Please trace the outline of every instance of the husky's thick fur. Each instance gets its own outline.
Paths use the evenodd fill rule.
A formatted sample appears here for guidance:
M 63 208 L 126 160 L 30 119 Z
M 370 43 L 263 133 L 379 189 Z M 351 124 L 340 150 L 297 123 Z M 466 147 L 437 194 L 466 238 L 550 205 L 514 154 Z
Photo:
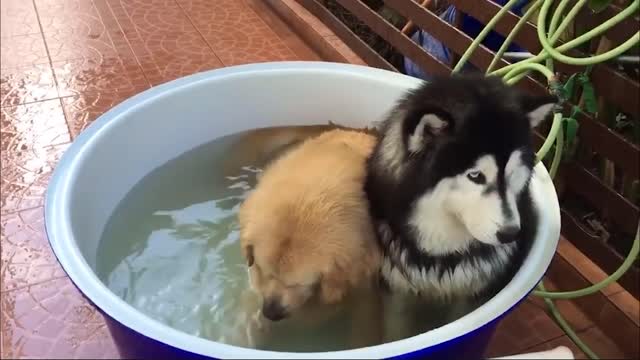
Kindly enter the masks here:
M 381 127 L 381 138 L 368 162 L 368 176 L 365 188 L 371 204 L 371 210 L 385 254 L 382 271 L 384 279 L 393 288 L 410 291 L 427 296 L 446 297 L 471 297 L 489 295 L 506 284 L 514 274 L 527 252 L 534 235 L 537 222 L 536 211 L 530 195 L 529 184 L 535 157 L 532 145 L 532 129 L 548 115 L 557 101 L 553 96 L 534 97 L 506 86 L 497 78 L 468 75 L 437 79 L 409 92 L 398 103 Z

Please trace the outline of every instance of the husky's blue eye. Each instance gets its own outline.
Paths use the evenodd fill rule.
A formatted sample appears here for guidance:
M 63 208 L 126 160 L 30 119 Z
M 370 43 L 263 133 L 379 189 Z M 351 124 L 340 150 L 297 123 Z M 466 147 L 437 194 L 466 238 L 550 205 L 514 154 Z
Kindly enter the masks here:
M 472 171 L 467 174 L 467 178 L 471 181 L 478 184 L 484 184 L 486 183 L 486 179 L 483 173 L 479 171 Z

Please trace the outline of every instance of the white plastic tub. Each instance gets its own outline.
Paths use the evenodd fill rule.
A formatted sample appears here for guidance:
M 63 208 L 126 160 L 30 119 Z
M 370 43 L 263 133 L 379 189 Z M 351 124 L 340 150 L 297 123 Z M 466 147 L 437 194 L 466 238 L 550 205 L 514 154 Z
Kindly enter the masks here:
M 540 212 L 539 232 L 529 255 L 513 280 L 497 295 L 472 313 L 442 327 L 414 337 L 382 345 L 345 351 L 320 353 L 275 353 L 234 347 L 195 337 L 166 326 L 138 311 L 115 295 L 99 280 L 94 271 L 99 241 L 107 220 L 118 203 L 135 184 L 154 168 L 191 149 L 221 136 L 259 127 L 326 123 L 330 120 L 343 125 L 360 127 L 381 119 L 404 91 L 419 84 L 419 80 L 396 73 L 354 65 L 308 62 L 285 62 L 238 66 L 196 74 L 155 87 L 125 101 L 102 116 L 77 138 L 61 159 L 47 191 L 46 206 L 46 226 L 51 244 L 62 266 L 82 293 L 107 315 L 112 331 L 123 355 L 140 357 L 163 356 L 234 358 L 372 358 L 402 356 L 422 356 L 479 358 L 498 320 L 528 294 L 542 277 L 550 263 L 556 249 L 560 227 L 560 214 L 556 193 L 546 170 L 541 164 L 537 166 L 532 184 L 533 198 Z

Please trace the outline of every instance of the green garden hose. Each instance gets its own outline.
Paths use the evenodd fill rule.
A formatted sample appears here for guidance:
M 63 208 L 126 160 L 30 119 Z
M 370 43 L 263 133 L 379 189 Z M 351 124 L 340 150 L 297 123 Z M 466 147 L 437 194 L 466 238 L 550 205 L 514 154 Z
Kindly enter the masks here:
M 545 303 L 549 309 L 549 311 L 552 316 L 556 321 L 559 326 L 576 345 L 591 359 L 598 359 L 598 357 L 579 337 L 574 330 L 563 317 L 551 299 L 543 298 Z M 542 281 L 538 285 L 539 291 L 546 291 Z
M 563 128 L 561 125 L 558 129 L 556 139 L 556 147 L 552 163 L 549 169 L 549 174 L 552 180 L 554 179 L 557 172 L 562 159 L 562 155 L 564 147 L 564 133 Z
M 553 60 L 572 65 L 588 66 L 607 61 L 619 56 L 640 43 L 640 31 L 615 48 L 604 53 L 583 58 L 570 57 L 563 53 L 602 34 L 617 24 L 631 16 L 640 8 L 640 0 L 635 0 L 626 8 L 608 20 L 584 34 L 554 49 L 554 44 L 572 21 L 588 0 L 578 0 L 559 25 L 560 18 L 570 0 L 562 0 L 556 8 L 549 25 L 549 34 L 546 33 L 546 20 L 553 0 L 536 0 L 520 19 L 497 52 L 487 70 L 487 75 L 502 76 L 506 84 L 513 85 L 533 71 L 537 71 L 545 76 L 552 91 L 557 91 L 560 86 L 553 72 Z M 594 294 L 616 281 L 630 269 L 640 252 L 640 222 L 630 251 L 621 266 L 612 274 L 602 281 L 580 290 L 560 292 L 548 292 L 541 281 L 533 294 L 544 298 L 550 313 L 571 340 L 591 359 L 598 359 L 597 355 L 585 344 L 562 316 L 555 305 L 552 299 L 572 299 Z M 543 49 L 537 56 L 492 71 L 518 32 L 528 19 L 540 7 L 537 23 L 537 33 Z M 564 144 L 563 118 L 560 109 L 555 109 L 551 128 L 543 144 L 536 155 L 537 162 L 542 161 L 555 143 L 555 152 L 549 172 L 551 179 L 555 177 L 561 161 Z M 459 71 L 499 20 L 519 0 L 510 0 L 495 15 L 470 45 L 452 71 Z M 545 66 L 538 63 L 545 60 Z
M 526 24 L 528 20 L 542 4 L 542 0 L 538 0 L 527 10 L 519 20 L 515 26 L 510 32 L 492 60 L 486 71 L 487 74 L 491 72 L 498 63 L 498 62 L 503 56 L 505 52 L 511 44 L 516 35 L 518 34 L 522 27 Z
M 545 26 L 545 21 L 538 21 L 537 31 L 539 39 L 544 50 L 554 59 L 567 64 L 585 66 L 608 61 L 626 52 L 634 46 L 640 43 L 640 31 L 617 47 L 605 53 L 584 58 L 579 58 L 567 56 L 558 51 L 561 47 L 555 50 L 546 35 Z M 640 5 L 640 1 L 635 1 L 628 7 L 617 15 L 632 14 L 637 10 Z M 540 19 L 545 19 L 551 5 L 551 1 L 545 0 L 541 8 L 539 16 Z M 575 39 L 573 41 L 583 38 L 590 40 L 599 34 L 596 30 L 604 25 L 604 23 L 598 27 Z M 554 38 L 556 39 L 559 37 L 562 26 L 570 19 L 571 12 L 565 19 L 556 32 Z M 623 21 L 626 15 L 619 18 Z M 578 7 L 579 2 L 574 8 Z M 580 0 L 584 2 L 587 0 Z
M 469 58 L 484 39 L 488 33 L 492 30 L 495 25 L 502 17 L 502 16 L 508 12 L 510 8 L 514 6 L 519 0 L 509 0 L 484 27 L 465 52 L 454 68 L 452 72 L 458 72 L 462 68 Z
M 602 34 L 611 28 L 632 15 L 637 11 L 640 6 L 640 0 L 634 0 L 632 4 L 612 18 L 586 33 L 560 46 L 556 49 L 556 53 L 570 50 Z M 502 76 L 513 69 L 525 63 L 537 63 L 543 60 L 549 59 L 550 55 L 543 49 L 539 54 L 531 58 L 504 67 L 490 73 L 490 75 Z M 556 31 L 548 41 L 547 45 L 552 46 L 566 27 L 574 18 L 584 3 L 584 0 L 577 2 L 575 6 L 565 18 Z M 615 57 L 609 52 L 586 59 L 576 59 L 583 64 L 576 63 L 573 58 L 563 58 L 567 64 L 576 65 L 592 65 Z M 624 43 L 630 47 L 640 42 L 640 31 Z M 465 54 L 468 53 L 467 59 L 475 49 L 473 47 L 475 40 Z M 516 82 L 526 76 L 528 72 L 516 76 Z M 539 15 L 538 20 L 538 28 L 540 28 L 541 19 L 545 19 Z M 613 50 L 619 52 L 620 46 Z M 456 67 L 463 67 L 459 63 Z M 540 0 L 546 3 L 549 0 Z
M 552 17 L 549 27 L 549 34 L 554 34 L 557 28 L 558 22 L 560 19 L 564 10 L 564 9 L 569 2 L 569 0 L 561 0 L 561 1 L 557 7 Z M 541 4 L 541 1 L 538 2 Z

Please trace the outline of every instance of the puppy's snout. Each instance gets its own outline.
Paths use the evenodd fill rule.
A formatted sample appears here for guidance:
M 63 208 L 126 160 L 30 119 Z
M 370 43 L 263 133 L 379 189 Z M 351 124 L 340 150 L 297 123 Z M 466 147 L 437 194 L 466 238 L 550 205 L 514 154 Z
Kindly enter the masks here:
M 262 311 L 264 317 L 272 321 L 278 321 L 284 319 L 287 315 L 286 309 L 282 305 L 279 300 L 275 299 L 266 299 L 263 304 Z
M 501 243 L 508 243 L 512 242 L 516 240 L 520 231 L 520 226 L 516 225 L 511 225 L 503 228 L 499 231 L 497 235 L 498 239 Z

